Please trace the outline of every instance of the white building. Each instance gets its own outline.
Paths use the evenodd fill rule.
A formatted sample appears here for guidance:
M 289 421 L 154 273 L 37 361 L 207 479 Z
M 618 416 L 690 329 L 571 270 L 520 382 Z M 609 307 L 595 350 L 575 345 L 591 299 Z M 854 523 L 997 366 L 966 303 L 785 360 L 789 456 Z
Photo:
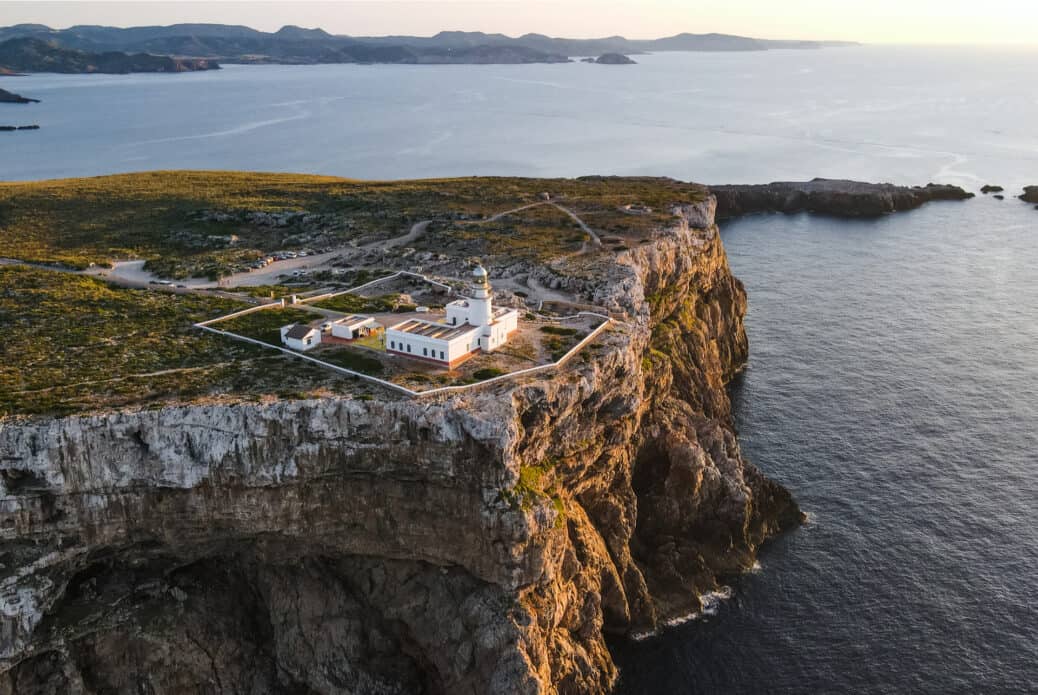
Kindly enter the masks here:
M 290 348 L 300 351 L 307 351 L 314 348 L 321 343 L 321 331 L 319 326 L 308 325 L 304 324 L 291 324 L 280 328 L 282 343 Z
M 372 317 L 354 315 L 350 315 L 333 321 L 330 328 L 332 336 L 343 339 L 352 340 L 368 334 L 371 330 L 379 325 L 377 321 Z
M 441 323 L 418 319 L 411 319 L 390 327 L 386 333 L 386 348 L 388 352 L 434 362 L 451 369 L 477 352 L 492 352 L 506 343 L 511 335 L 518 327 L 518 311 L 510 308 L 494 308 L 492 304 L 492 291 L 486 271 L 480 266 L 475 269 L 467 297 L 452 302 L 446 306 L 446 321 Z

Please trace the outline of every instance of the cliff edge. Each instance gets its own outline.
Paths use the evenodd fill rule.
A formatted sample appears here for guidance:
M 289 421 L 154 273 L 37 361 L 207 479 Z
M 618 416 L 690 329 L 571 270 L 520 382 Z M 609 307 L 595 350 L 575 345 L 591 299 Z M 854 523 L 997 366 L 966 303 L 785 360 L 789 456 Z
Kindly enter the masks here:
M 560 279 L 549 265 L 536 270 L 542 283 L 564 282 L 623 322 L 558 372 L 432 400 L 336 398 L 172 405 L 68 417 L 0 420 L 0 693 L 568 693 L 608 693 L 618 674 L 603 637 L 652 631 L 667 617 L 699 610 L 701 594 L 717 587 L 718 576 L 749 569 L 760 543 L 803 518 L 789 494 L 742 457 L 731 423 L 726 384 L 746 363 L 745 290 L 732 275 L 714 222 L 715 200 L 675 208 L 672 226 L 653 230 L 647 242 L 611 256 L 579 257 L 587 272 Z

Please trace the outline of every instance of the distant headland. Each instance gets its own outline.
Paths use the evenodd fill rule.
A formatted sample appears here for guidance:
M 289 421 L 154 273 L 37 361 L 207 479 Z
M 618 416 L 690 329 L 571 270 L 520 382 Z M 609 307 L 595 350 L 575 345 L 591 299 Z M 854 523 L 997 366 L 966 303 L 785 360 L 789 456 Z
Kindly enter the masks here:
M 333 35 L 323 30 L 286 26 L 276 32 L 264 32 L 242 26 L 211 24 L 181 24 L 163 27 L 132 27 L 74 26 L 60 31 L 37 23 L 0 27 L 0 70 L 23 72 L 170 72 L 212 69 L 223 63 L 323 64 L 332 63 L 462 64 L 570 63 L 572 56 L 626 55 L 668 51 L 760 51 L 778 49 L 814 49 L 855 45 L 845 42 L 813 41 L 778 41 L 715 33 L 701 34 L 682 33 L 671 37 L 648 40 L 633 40 L 618 36 L 596 39 L 555 38 L 540 34 L 526 34 L 518 37 L 478 32 L 445 31 L 430 37 L 400 36 L 364 37 Z
M 0 90 L 0 103 L 15 103 L 20 104 L 39 103 L 38 99 L 29 98 L 1 89 Z
M 120 74 L 146 72 L 171 73 L 218 69 L 219 65 L 215 61 L 203 58 L 185 58 L 143 53 L 131 54 L 110 50 L 95 52 L 61 46 L 58 42 L 29 37 L 19 37 L 0 42 L 0 71 L 10 72 L 92 73 Z

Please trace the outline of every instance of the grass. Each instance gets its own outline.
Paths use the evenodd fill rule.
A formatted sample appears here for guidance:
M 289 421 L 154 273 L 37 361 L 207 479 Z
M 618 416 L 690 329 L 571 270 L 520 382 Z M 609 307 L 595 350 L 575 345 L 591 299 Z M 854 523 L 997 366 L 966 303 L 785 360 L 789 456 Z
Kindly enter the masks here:
M 567 337 L 577 335 L 578 329 L 559 326 L 550 325 L 548 326 L 542 326 L 539 330 L 547 334 L 558 336 L 565 336 Z
M 318 315 L 304 310 L 289 308 L 277 308 L 258 311 L 216 324 L 212 327 L 266 342 L 277 346 L 281 345 L 280 328 L 286 325 L 297 323 L 309 323 L 320 318 Z
M 344 313 L 382 313 L 397 310 L 399 295 L 390 294 L 373 297 L 363 297 L 352 293 L 348 293 L 315 302 L 314 306 Z
M 365 374 L 372 375 L 379 375 L 383 373 L 384 367 L 380 360 L 375 357 L 366 355 L 361 352 L 348 347 L 337 347 L 323 348 L 314 357 L 332 364 Z
M 270 371 L 269 355 L 259 348 L 231 341 L 194 329 L 192 323 L 243 307 L 238 302 L 196 295 L 181 295 L 113 287 L 97 279 L 23 267 L 0 267 L 0 323 L 4 328 L 4 358 L 0 364 L 0 415 L 57 414 L 173 398 L 189 398 L 252 387 L 246 381 L 255 379 L 252 368 Z
M 538 500 L 549 500 L 559 514 L 558 519 L 561 520 L 564 515 L 564 507 L 560 498 L 556 495 L 549 494 L 548 478 L 551 471 L 558 463 L 557 459 L 549 458 L 538 464 L 528 465 L 522 465 L 519 470 L 519 479 L 514 487 L 501 493 L 502 498 L 512 506 L 528 512 Z
M 497 377 L 506 373 L 502 370 L 497 368 L 485 368 L 475 371 L 472 375 L 474 380 L 481 381 Z
M 4 327 L 3 358 L 0 362 L 0 416 L 64 415 L 110 409 L 217 399 L 234 401 L 277 398 L 315 397 L 352 393 L 358 388 L 353 378 L 256 346 L 198 330 L 192 324 L 248 306 L 231 300 L 207 296 L 119 288 L 93 278 L 18 266 L 0 266 L 0 324 Z M 278 344 L 280 324 L 300 319 L 310 319 L 316 315 L 295 309 L 256 312 L 216 326 L 235 329 Z

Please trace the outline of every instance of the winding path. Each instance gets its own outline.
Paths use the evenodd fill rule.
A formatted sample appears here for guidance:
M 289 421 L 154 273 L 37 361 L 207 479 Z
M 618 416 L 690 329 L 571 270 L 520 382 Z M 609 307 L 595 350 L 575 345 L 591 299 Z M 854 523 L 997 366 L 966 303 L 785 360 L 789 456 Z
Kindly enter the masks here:
M 512 214 L 526 210 L 542 206 L 549 206 L 554 207 L 569 216 L 588 236 L 593 244 L 598 247 L 602 246 L 601 239 L 576 213 L 560 204 L 552 201 L 543 201 L 529 204 L 498 213 L 484 220 L 478 220 L 470 221 L 469 224 L 482 224 L 497 221 Z

